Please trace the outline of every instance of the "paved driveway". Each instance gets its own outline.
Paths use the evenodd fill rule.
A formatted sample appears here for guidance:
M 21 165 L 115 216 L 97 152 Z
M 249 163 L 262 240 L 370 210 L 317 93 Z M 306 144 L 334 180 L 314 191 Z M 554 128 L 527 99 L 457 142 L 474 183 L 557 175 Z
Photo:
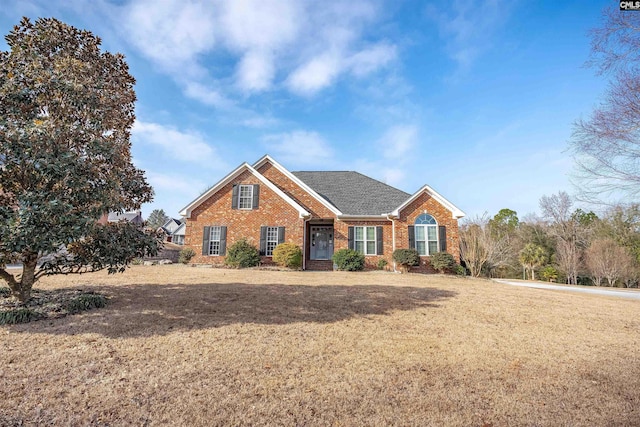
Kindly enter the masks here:
M 495 281 L 501 283 L 510 285 L 543 289 L 558 290 L 572 292 L 586 293 L 606 296 L 610 296 L 628 299 L 640 300 L 640 291 L 636 290 L 617 290 L 609 288 L 588 287 L 578 286 L 566 286 L 546 284 L 538 282 L 520 281 L 501 279 L 492 279 Z

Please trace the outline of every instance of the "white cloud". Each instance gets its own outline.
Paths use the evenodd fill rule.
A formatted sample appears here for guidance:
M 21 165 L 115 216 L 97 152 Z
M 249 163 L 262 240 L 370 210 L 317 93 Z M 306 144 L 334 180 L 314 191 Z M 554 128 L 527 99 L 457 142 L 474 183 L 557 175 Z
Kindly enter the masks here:
M 161 173 L 153 171 L 147 171 L 146 174 L 150 183 L 156 192 L 161 191 L 179 192 L 185 194 L 195 194 L 207 184 L 202 181 L 195 179 L 186 178 L 182 175 Z
M 333 156 L 333 150 L 318 132 L 299 130 L 288 132 L 289 133 L 274 134 L 263 137 L 263 143 L 271 153 L 277 158 L 295 165 L 307 165 L 316 164 L 320 160 L 326 160 Z
M 416 147 L 418 142 L 418 128 L 414 125 L 397 125 L 387 130 L 384 134 L 378 141 L 378 145 L 382 148 L 384 157 L 387 159 L 403 159 L 408 155 L 410 151 Z
M 221 9 L 219 23 L 220 35 L 229 47 L 239 51 L 260 49 L 261 50 L 270 50 L 286 44 L 294 40 L 300 29 L 304 13 L 301 2 L 294 0 L 229 0 L 220 2 Z
M 135 0 L 126 8 L 124 22 L 120 23 L 128 33 L 128 39 L 146 56 L 170 72 L 177 73 L 183 77 L 188 76 L 201 76 L 204 71 L 197 58 L 200 54 L 209 51 L 213 48 L 215 39 L 214 34 L 214 9 L 211 2 L 205 2 L 189 0 Z
M 208 105 L 222 109 L 229 109 L 233 107 L 234 103 L 223 95 L 219 90 L 194 81 L 187 81 L 183 86 L 185 95 L 191 98 L 199 101 L 206 105 Z
M 342 77 L 362 78 L 390 64 L 396 58 L 396 47 L 391 43 L 365 39 L 365 30 L 381 18 L 375 0 L 329 0 L 319 3 L 290 0 L 133 0 L 123 10 L 123 26 L 127 34 L 126 40 L 173 77 L 180 85 L 187 96 L 219 109 L 231 109 L 233 103 L 227 101 L 236 96 L 234 90 L 249 94 L 284 88 L 297 95 L 310 96 L 334 84 Z
M 189 163 L 194 163 L 211 168 L 217 169 L 224 167 L 216 154 L 216 150 L 206 142 L 202 136 L 194 132 L 183 132 L 170 127 L 154 123 L 143 122 L 136 119 L 132 132 L 132 137 L 143 144 L 159 147 L 173 160 L 177 160 Z
M 267 89 L 270 87 L 275 74 L 275 67 L 272 55 L 259 51 L 249 51 L 244 56 L 238 65 L 237 74 L 237 83 L 240 88 L 245 91 L 259 91 Z
M 395 46 L 385 43 L 380 43 L 362 50 L 351 56 L 348 60 L 352 73 L 358 77 L 363 77 L 386 65 L 396 58 L 396 50 Z
M 299 95 L 312 95 L 328 86 L 332 84 L 335 79 L 340 72 L 343 66 L 338 55 L 330 53 L 327 53 L 314 58 L 297 69 L 290 75 L 287 81 L 287 85 L 291 91 Z
M 486 0 L 482 1 L 464 0 L 447 3 L 447 10 L 439 10 L 432 6 L 427 9 L 427 14 L 438 26 L 442 36 L 446 41 L 446 47 L 449 54 L 462 68 L 468 67 L 484 52 L 490 47 L 492 37 L 508 15 L 510 4 L 503 0 Z

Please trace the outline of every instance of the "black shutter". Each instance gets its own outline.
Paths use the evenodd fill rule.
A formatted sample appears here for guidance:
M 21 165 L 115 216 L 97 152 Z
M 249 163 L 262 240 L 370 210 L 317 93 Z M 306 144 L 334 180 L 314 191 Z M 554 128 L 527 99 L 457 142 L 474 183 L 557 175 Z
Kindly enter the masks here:
M 383 227 L 381 226 L 377 226 L 376 229 L 377 252 L 377 255 L 383 255 Z
M 352 226 L 348 227 L 348 248 L 353 250 L 355 245 L 354 242 L 354 228 L 355 227 Z
M 414 226 L 408 226 L 408 233 L 409 245 L 409 249 L 416 249 L 415 240 L 415 230 Z
M 278 227 L 278 244 L 280 244 L 284 242 L 285 240 L 285 227 Z
M 225 256 L 226 254 L 226 247 L 227 227 L 225 226 L 221 226 L 220 229 L 220 244 L 219 255 L 221 256 Z
M 234 184 L 232 188 L 232 209 L 238 209 L 238 200 L 239 186 L 236 184 Z
M 261 226 L 260 231 L 260 255 L 264 256 L 266 252 L 266 243 L 267 227 L 265 226 Z
M 442 252 L 446 252 L 447 248 L 446 239 L 446 227 L 444 226 L 440 226 L 438 227 L 439 237 L 439 246 L 440 246 L 439 250 Z
M 260 186 L 258 184 L 254 184 L 256 185 L 253 185 L 253 192 L 252 209 L 258 209 L 259 203 L 259 190 Z
M 205 226 L 203 232 L 203 238 L 202 255 L 204 255 L 208 256 L 209 254 L 209 250 L 210 232 L 210 228 L 209 226 Z

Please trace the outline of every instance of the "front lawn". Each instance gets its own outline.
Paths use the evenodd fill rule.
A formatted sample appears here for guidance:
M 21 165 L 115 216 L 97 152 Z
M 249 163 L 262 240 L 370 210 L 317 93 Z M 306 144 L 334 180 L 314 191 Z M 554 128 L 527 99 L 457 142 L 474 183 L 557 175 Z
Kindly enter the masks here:
M 640 425 L 640 302 L 507 286 L 488 281 L 433 275 L 380 273 L 244 271 L 171 266 L 135 266 L 122 275 L 97 274 L 47 278 L 36 286 L 44 290 L 81 289 L 106 295 L 110 303 L 104 308 L 62 318 L 1 327 L 0 353 L 1 375 L 0 425 L 478 425 Z

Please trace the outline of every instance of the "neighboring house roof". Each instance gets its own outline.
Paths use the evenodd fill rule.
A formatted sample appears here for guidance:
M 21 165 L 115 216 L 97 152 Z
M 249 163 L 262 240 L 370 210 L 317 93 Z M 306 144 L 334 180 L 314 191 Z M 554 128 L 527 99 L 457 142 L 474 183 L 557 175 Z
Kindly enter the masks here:
M 122 213 L 114 212 L 109 212 L 107 220 L 109 222 L 118 222 L 124 220 L 131 222 L 135 224 L 141 224 L 144 222 L 140 211 L 136 211 L 132 212 L 126 212 Z
M 377 216 L 391 212 L 397 207 L 408 199 L 412 195 L 355 171 L 299 171 L 292 173 L 338 209 L 345 215 Z
M 163 230 L 168 234 L 172 234 L 182 223 L 182 221 L 178 219 L 171 218 L 164 224 L 159 228 Z
M 173 233 L 173 235 L 180 235 L 184 236 L 185 234 L 186 228 L 186 224 L 184 221 Z
M 245 162 L 233 171 L 182 209 L 179 213 L 186 218 L 190 218 L 191 212 L 210 197 L 242 173 L 247 171 L 256 177 L 261 182 L 299 212 L 300 217 L 306 217 L 310 215 L 304 208 L 281 190 L 274 184 L 252 167 L 252 166 Z

